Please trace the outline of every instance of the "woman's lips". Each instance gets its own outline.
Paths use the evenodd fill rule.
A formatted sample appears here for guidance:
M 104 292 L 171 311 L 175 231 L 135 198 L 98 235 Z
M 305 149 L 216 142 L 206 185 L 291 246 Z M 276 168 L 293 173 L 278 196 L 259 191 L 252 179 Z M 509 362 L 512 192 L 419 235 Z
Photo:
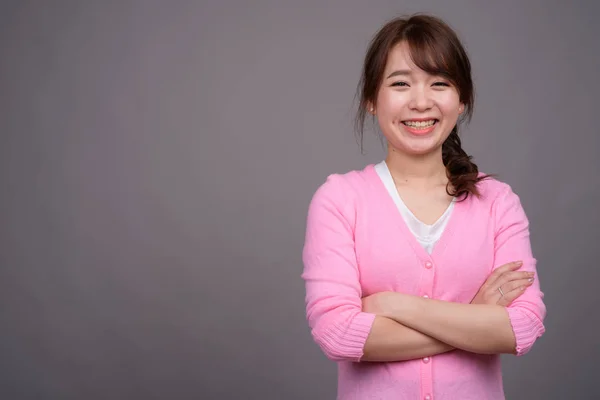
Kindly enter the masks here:
M 426 135 L 430 133 L 434 130 L 436 126 L 439 121 L 434 119 L 434 123 L 430 126 L 426 127 L 416 127 L 407 125 L 403 122 L 402 124 L 405 130 L 414 135 L 421 136 Z

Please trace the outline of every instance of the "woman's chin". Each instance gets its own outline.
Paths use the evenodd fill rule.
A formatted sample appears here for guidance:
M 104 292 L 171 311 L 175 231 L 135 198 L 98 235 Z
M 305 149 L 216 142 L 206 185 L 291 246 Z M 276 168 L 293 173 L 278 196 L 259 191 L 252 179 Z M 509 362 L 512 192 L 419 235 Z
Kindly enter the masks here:
M 422 156 L 435 153 L 437 149 L 438 148 L 433 147 L 429 147 L 427 148 L 418 148 L 410 149 L 408 152 L 409 154 L 417 156 Z
M 439 144 L 439 140 L 435 140 L 435 138 L 430 138 L 430 140 L 426 140 L 425 138 L 420 138 L 416 140 L 402 140 L 400 146 L 394 146 L 396 151 L 413 155 L 425 155 L 430 153 L 434 153 L 440 149 L 441 145 Z

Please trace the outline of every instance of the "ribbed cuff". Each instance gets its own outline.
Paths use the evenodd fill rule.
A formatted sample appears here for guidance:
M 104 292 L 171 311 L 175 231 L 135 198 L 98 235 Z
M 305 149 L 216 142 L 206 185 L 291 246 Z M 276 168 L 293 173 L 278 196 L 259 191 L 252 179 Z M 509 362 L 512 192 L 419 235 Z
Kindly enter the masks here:
M 545 328 L 542 322 L 535 314 L 527 310 L 519 308 L 511 308 L 507 308 L 510 322 L 516 339 L 516 355 L 519 356 L 526 354 L 532 347 L 536 339 L 540 337 L 545 332 Z
M 370 332 L 375 318 L 375 314 L 360 312 L 350 322 L 344 321 L 333 324 L 327 332 L 321 339 L 321 345 L 325 347 L 327 353 L 333 356 L 334 359 L 359 361 L 363 355 L 363 350 L 368 336 Z

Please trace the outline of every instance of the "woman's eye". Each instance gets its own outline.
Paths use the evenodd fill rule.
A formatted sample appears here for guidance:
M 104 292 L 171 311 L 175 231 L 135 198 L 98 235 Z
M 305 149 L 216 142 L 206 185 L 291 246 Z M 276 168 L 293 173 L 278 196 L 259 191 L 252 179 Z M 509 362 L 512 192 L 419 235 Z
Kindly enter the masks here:
M 448 83 L 444 82 L 436 82 L 432 85 L 437 86 L 447 86 L 445 87 L 451 86 Z
M 391 86 L 404 87 L 409 85 L 405 82 L 394 82 Z

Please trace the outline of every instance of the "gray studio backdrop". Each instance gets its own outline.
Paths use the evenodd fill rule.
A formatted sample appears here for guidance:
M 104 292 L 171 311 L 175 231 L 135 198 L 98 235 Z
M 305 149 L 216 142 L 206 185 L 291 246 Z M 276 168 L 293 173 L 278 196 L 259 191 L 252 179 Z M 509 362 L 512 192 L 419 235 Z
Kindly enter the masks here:
M 477 90 L 475 118 L 462 137 L 482 171 L 499 174 L 520 195 L 531 222 L 532 240 L 548 308 L 547 333 L 524 358 L 503 356 L 506 392 L 509 399 L 600 399 L 598 380 L 599 224 L 599 116 L 600 76 L 598 3 L 590 1 L 256 1 L 1 1 L 0 5 L 0 399 L 334 399 L 337 371 L 313 343 L 305 320 L 301 257 L 307 208 L 312 195 L 328 174 L 360 168 L 385 156 L 376 134 L 367 134 L 365 155 L 361 155 L 352 130 L 353 98 L 368 40 L 385 21 L 402 13 L 433 12 L 455 27 L 471 54 Z

